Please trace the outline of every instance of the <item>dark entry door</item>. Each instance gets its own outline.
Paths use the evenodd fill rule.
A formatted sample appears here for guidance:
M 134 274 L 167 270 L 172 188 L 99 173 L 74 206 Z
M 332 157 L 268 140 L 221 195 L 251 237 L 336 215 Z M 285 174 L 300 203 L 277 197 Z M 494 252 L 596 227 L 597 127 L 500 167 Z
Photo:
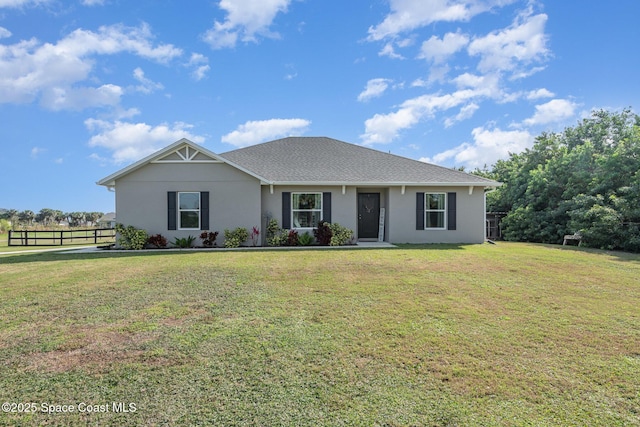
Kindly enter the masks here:
M 380 207 L 380 193 L 358 193 L 358 238 L 378 238 Z

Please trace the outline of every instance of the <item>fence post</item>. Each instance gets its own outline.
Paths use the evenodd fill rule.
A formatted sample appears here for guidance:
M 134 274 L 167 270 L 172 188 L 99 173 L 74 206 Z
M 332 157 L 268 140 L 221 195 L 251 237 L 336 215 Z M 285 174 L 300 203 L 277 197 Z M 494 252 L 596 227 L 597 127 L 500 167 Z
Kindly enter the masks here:
M 8 230 L 8 246 L 13 246 L 12 243 L 12 230 Z

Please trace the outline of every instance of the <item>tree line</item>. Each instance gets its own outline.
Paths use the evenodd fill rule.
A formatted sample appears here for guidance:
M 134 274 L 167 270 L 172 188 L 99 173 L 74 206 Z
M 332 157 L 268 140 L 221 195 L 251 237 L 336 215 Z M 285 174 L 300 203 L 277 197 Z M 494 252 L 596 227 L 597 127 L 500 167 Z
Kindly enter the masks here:
M 536 138 L 533 147 L 496 163 L 491 170 L 475 172 L 505 184 L 486 196 L 488 211 L 507 213 L 502 222 L 503 237 L 508 240 L 549 243 L 561 243 L 565 234 L 581 233 L 583 243 L 591 247 L 613 250 L 640 251 L 640 116 L 626 109 L 618 114 L 602 110 L 592 112 L 590 117 L 559 133 L 544 133 Z
M 77 227 L 95 225 L 100 218 L 104 215 L 102 212 L 64 212 L 60 210 L 45 208 L 36 213 L 30 210 L 19 211 L 14 209 L 8 209 L 0 210 L 0 220 L 6 220 L 14 230 L 19 228 L 40 226 L 45 227 L 57 226 L 65 222 L 71 227 Z

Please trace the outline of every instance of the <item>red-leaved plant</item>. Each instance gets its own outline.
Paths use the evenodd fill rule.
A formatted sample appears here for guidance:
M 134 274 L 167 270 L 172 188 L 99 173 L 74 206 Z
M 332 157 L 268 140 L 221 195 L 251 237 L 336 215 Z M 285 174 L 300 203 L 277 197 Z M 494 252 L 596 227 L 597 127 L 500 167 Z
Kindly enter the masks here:
M 252 240 L 252 244 L 254 247 L 257 246 L 260 233 L 259 229 L 257 226 L 253 226 L 252 231 L 250 236 Z
M 215 242 L 219 232 L 216 231 L 214 232 L 205 231 L 200 234 L 200 238 L 202 241 L 203 246 L 208 247 L 212 247 L 217 246 Z

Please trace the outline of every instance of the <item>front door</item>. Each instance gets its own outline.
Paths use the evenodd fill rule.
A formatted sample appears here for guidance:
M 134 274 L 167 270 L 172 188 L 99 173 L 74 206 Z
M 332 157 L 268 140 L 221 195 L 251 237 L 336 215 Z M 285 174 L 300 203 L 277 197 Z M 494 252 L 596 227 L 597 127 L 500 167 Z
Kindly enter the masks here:
M 380 193 L 358 193 L 358 238 L 378 238 L 380 207 Z

